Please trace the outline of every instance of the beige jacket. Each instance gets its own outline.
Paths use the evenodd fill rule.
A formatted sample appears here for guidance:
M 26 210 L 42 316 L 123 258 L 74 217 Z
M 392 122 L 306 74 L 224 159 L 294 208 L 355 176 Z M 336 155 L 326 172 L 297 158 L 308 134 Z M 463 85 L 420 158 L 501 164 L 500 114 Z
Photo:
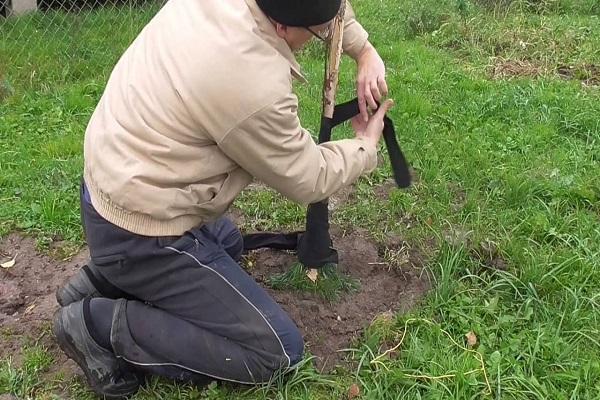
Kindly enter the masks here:
M 144 29 L 127 50 L 114 68 L 102 97 L 87 127 L 84 146 L 85 166 L 84 177 L 90 193 L 92 204 L 105 219 L 126 230 L 146 236 L 180 235 L 186 230 L 222 215 L 243 188 L 255 177 L 297 202 L 308 203 L 322 200 L 376 167 L 376 149 L 363 140 L 351 139 L 317 145 L 307 131 L 302 128 L 297 115 L 298 101 L 292 90 L 292 77 L 302 79 L 299 66 L 286 42 L 277 36 L 272 25 L 253 0 L 170 0 Z M 344 52 L 356 57 L 366 43 L 367 35 L 351 14 L 345 24 Z

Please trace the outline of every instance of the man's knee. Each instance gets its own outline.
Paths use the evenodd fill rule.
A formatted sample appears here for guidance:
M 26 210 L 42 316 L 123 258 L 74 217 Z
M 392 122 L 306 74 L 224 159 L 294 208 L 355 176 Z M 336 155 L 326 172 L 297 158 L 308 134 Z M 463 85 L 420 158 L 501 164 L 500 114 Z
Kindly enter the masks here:
M 295 365 L 301 361 L 303 357 L 304 347 L 304 342 L 302 334 L 295 325 L 285 346 L 286 353 L 290 360 L 290 367 Z
M 285 332 L 280 332 L 279 340 L 281 343 L 282 348 L 280 352 L 259 356 L 255 359 L 254 370 L 249 370 L 253 378 L 256 383 L 264 383 L 270 381 L 273 377 L 286 372 L 288 368 L 293 367 L 299 363 L 303 359 L 304 341 L 302 335 L 294 324 L 292 327 L 288 327 Z
M 214 236 L 216 240 L 223 248 L 227 252 L 231 258 L 237 261 L 240 259 L 243 251 L 243 238 L 241 233 L 237 226 L 227 217 L 221 217 L 210 224 L 206 225 L 206 229 Z

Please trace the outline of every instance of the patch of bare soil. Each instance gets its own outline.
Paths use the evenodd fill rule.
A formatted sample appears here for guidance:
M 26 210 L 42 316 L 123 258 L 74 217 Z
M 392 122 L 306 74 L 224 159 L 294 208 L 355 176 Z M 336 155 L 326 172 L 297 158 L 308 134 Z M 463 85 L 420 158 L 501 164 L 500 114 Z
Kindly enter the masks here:
M 533 78 L 555 74 L 560 78 L 567 80 L 579 80 L 583 86 L 590 87 L 596 87 L 600 86 L 600 65 L 586 63 L 577 65 L 559 65 L 556 69 L 528 60 L 516 60 L 506 59 L 498 57 L 489 68 L 489 73 L 493 79 L 508 79 L 518 77 L 529 77 Z
M 547 71 L 542 67 L 530 61 L 524 60 L 514 60 L 499 58 L 498 57 L 490 68 L 490 73 L 493 79 L 503 79 L 517 77 L 538 77 L 544 75 Z
M 267 290 L 289 314 L 304 334 L 307 349 L 315 357 L 315 365 L 322 371 L 329 371 L 347 355 L 339 351 L 350 347 L 352 343 L 373 320 L 378 315 L 390 312 L 405 312 L 414 307 L 429 289 L 430 284 L 422 270 L 423 260 L 421 255 L 414 251 L 402 268 L 390 265 L 382 257 L 388 244 L 378 246 L 365 234 L 360 231 L 344 236 L 340 233 L 333 233 L 334 244 L 340 253 L 339 270 L 359 281 L 360 286 L 358 291 L 342 296 L 340 300 L 331 303 L 317 295 L 308 293 Z M 287 252 L 268 250 L 259 250 L 254 253 L 256 264 L 249 272 L 259 282 L 264 283 L 271 275 L 283 272 L 297 261 L 295 256 Z
M 338 351 L 348 348 L 377 315 L 388 312 L 404 312 L 415 306 L 429 288 L 430 284 L 422 270 L 423 258 L 418 252 L 408 252 L 406 260 L 400 265 L 391 265 L 384 257 L 386 250 L 397 251 L 402 242 L 397 239 L 378 245 L 363 232 L 355 232 L 347 235 L 332 229 L 335 244 L 340 253 L 340 270 L 359 281 L 360 287 L 357 292 L 344 295 L 338 302 L 330 303 L 317 295 L 297 292 L 277 291 L 267 288 L 269 292 L 291 316 L 304 334 L 308 349 L 315 357 L 316 365 L 323 371 L 330 370 L 343 359 L 345 354 Z M 59 372 L 68 377 L 79 373 L 78 368 L 59 351 L 49 331 L 52 318 L 58 307 L 55 298 L 55 289 L 79 269 L 87 259 L 87 250 L 81 252 L 70 261 L 57 261 L 36 251 L 34 239 L 12 234 L 0 241 L 0 263 L 17 256 L 15 265 L 7 269 L 0 268 L 0 322 L 2 338 L 0 345 L 0 359 L 12 357 L 18 366 L 22 347 L 36 340 L 51 350 L 55 358 L 49 377 Z M 255 252 L 256 263 L 250 272 L 257 281 L 263 284 L 269 276 L 286 270 L 297 261 L 295 255 L 285 252 L 263 250 Z
M 600 86 L 600 65 L 590 64 L 585 64 L 577 66 L 563 65 L 558 67 L 556 71 L 561 78 L 570 80 L 575 79 L 580 80 L 584 86 Z
M 385 181 L 380 185 L 376 186 L 373 190 L 377 198 L 383 200 L 388 200 L 393 190 L 397 188 L 397 187 L 393 179 L 388 179 Z
M 87 252 L 81 253 L 68 262 L 58 262 L 47 256 L 40 254 L 36 249 L 35 240 L 15 234 L 11 234 L 0 241 L 0 260 L 4 262 L 16 257 L 14 265 L 8 269 L 0 268 L 0 321 L 2 341 L 0 343 L 0 359 L 6 359 L 10 356 L 18 365 L 22 347 L 35 341 L 51 350 L 58 349 L 49 333 L 50 322 L 54 313 L 58 308 L 54 293 L 57 287 L 77 270 L 86 260 Z M 72 375 L 75 364 L 68 360 L 61 352 L 53 351 L 56 358 L 50 373 L 65 372 Z

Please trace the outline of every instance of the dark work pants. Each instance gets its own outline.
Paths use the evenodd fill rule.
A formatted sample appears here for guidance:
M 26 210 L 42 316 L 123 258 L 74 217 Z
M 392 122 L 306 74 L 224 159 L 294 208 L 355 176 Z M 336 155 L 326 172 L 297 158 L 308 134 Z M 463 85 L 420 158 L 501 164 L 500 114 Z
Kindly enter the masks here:
M 131 233 L 112 224 L 99 215 L 89 201 L 89 197 L 82 184 L 81 203 L 83 223 L 92 260 L 101 276 L 107 281 L 100 291 L 106 297 L 116 299 L 112 322 L 111 343 L 117 356 L 149 373 L 177 379 L 193 380 L 201 376 L 247 384 L 266 382 L 276 373 L 294 365 L 302 359 L 303 339 L 296 325 L 280 307 L 238 264 L 243 247 L 241 234 L 230 220 L 221 218 L 212 223 L 192 229 L 179 237 L 147 237 Z

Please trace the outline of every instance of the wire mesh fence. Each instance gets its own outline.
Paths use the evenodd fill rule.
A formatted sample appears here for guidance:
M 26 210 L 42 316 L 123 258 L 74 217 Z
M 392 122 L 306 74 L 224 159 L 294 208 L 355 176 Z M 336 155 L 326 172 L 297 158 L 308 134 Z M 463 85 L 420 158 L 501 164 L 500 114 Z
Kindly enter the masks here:
M 146 24 L 162 6 L 166 0 L 0 0 L 0 76 L 9 73 L 13 78 L 28 79 L 31 83 L 41 82 L 49 77 L 67 79 L 95 76 L 104 79 L 121 54 Z

